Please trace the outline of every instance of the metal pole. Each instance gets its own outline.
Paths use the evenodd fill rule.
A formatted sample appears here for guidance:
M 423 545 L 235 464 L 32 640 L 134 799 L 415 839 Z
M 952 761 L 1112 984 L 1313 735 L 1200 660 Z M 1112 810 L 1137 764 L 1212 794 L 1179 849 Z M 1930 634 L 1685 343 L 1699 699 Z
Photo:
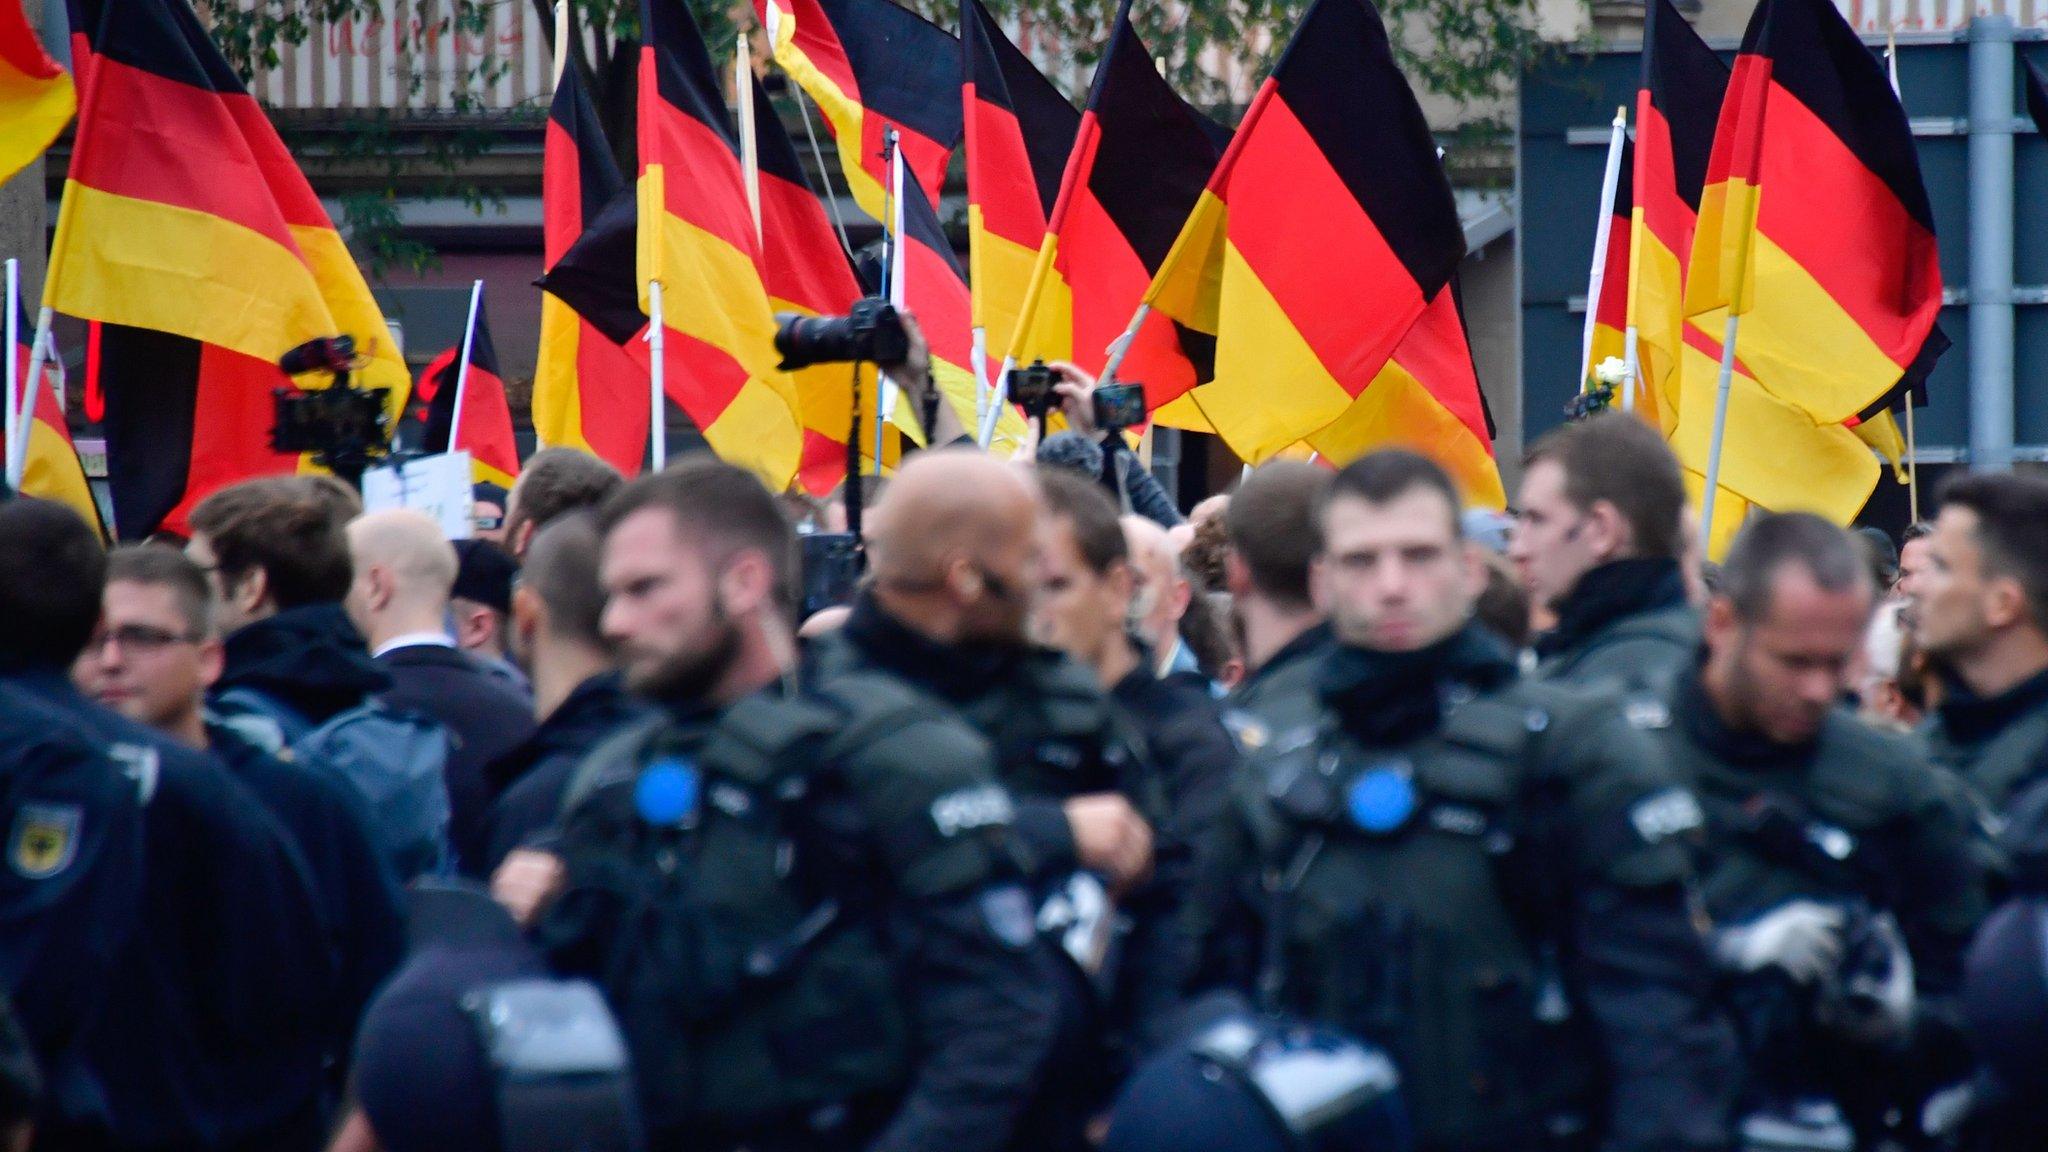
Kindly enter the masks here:
M 754 111 L 754 78 L 751 60 L 750 39 L 745 31 L 737 33 L 734 66 L 735 104 L 741 137 L 743 173 L 747 200 L 758 244 L 762 242 L 762 232 L 757 141 Z
M 54 311 L 49 307 L 39 309 L 36 328 L 32 340 L 28 369 L 23 379 L 16 417 L 6 452 L 7 485 L 18 491 L 22 481 L 28 444 L 28 424 L 33 419 L 34 381 L 40 380 L 50 346 L 50 330 Z M 14 354 L 10 347 L 7 353 L 11 360 Z
M 1639 370 L 1639 328 L 1632 323 L 1626 326 L 1624 347 L 1625 377 L 1622 408 L 1627 412 L 1634 412 L 1638 388 L 1643 385 Z
M 1626 136 L 1626 105 L 1619 107 L 1613 121 L 1609 147 L 1606 159 L 1588 286 L 1586 314 L 1582 330 L 1581 391 L 1586 391 L 1593 378 L 1591 358 L 1599 308 L 1603 291 L 1608 251 L 1611 240 L 1611 227 L 1623 146 Z
M 1702 529 L 1710 550 L 1713 537 L 1713 520 L 1732 383 L 1732 372 L 1736 355 L 1739 315 L 1731 309 L 1727 316 L 1719 374 L 1714 423 L 1712 428 L 1701 515 Z
M 2013 116 L 2015 24 L 2009 15 L 1977 15 L 1970 24 L 1968 58 L 1970 86 L 1968 134 L 1970 249 L 1969 256 L 1970 464 L 1973 469 L 2008 470 L 2012 466 L 2015 416 L 2013 352 L 2014 197 Z
M 7 410 L 5 416 L 5 431 L 8 453 L 6 463 L 7 474 L 11 477 L 16 473 L 13 460 L 19 404 L 20 366 L 18 361 L 20 304 L 19 261 L 9 257 L 5 262 L 5 299 L 6 357 L 5 374 Z
M 658 280 L 650 280 L 648 287 L 649 311 L 649 329 L 647 338 L 650 346 L 650 451 L 652 470 L 658 471 L 666 467 L 665 390 L 665 345 L 662 283 Z
M 904 201 L 906 178 L 898 131 L 892 127 L 886 132 L 885 143 L 891 174 L 888 206 L 891 254 L 888 261 L 885 290 L 892 306 L 901 311 L 906 307 L 906 247 Z M 876 476 L 881 475 L 884 456 L 885 426 L 894 416 L 898 391 L 896 384 L 886 373 L 877 371 L 877 408 L 874 421 L 874 466 Z

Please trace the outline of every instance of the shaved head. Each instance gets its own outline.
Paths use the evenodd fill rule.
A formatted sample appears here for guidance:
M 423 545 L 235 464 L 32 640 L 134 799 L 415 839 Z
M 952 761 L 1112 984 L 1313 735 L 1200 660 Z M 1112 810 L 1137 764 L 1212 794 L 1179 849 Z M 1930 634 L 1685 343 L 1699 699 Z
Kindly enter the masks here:
M 879 592 L 892 601 L 918 601 L 927 629 L 953 639 L 1022 640 L 1030 590 L 1027 586 L 1039 504 L 1028 477 L 1015 467 L 979 452 L 961 449 L 920 453 L 896 473 L 875 513 L 868 539 L 869 560 Z
M 1166 528 L 1143 516 L 1127 515 L 1120 520 L 1136 577 L 1131 613 L 1134 625 L 1146 643 L 1158 653 L 1164 652 L 1177 637 L 1181 618 L 1186 612 L 1192 596 L 1192 586 L 1180 566 L 1180 550 Z
M 392 510 L 366 514 L 351 522 L 347 530 L 352 557 L 357 568 L 375 565 L 387 567 L 398 582 L 400 595 L 422 594 L 445 596 L 452 590 L 459 566 L 454 548 L 442 535 L 439 523 L 424 514 L 413 510 Z

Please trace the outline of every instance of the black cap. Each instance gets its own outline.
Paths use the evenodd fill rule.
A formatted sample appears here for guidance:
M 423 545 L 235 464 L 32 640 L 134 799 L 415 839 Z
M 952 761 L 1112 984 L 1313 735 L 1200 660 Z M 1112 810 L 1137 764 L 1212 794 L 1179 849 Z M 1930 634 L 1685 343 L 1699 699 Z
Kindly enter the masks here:
M 501 548 L 490 541 L 479 539 L 467 539 L 453 542 L 459 561 L 458 573 L 452 591 L 454 597 L 470 600 L 490 607 L 502 613 L 509 613 L 513 580 L 518 571 L 518 564 Z
M 495 505 L 502 510 L 506 505 L 510 491 L 500 485 L 489 482 L 477 482 L 472 486 L 472 500 L 477 503 L 487 503 Z

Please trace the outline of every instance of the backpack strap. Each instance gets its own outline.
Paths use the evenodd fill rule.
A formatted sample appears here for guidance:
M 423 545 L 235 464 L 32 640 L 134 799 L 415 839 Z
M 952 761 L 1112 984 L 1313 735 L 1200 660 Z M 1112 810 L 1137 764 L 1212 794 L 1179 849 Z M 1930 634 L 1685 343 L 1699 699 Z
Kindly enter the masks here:
M 316 727 L 307 717 L 269 694 L 253 688 L 237 686 L 224 690 L 214 698 L 213 707 L 219 721 L 267 753 L 275 755 L 307 736 Z

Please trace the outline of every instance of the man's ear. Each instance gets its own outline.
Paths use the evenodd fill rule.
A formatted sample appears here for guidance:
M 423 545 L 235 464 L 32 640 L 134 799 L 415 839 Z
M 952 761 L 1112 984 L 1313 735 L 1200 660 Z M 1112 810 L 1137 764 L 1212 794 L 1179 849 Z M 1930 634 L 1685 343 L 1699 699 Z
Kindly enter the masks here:
M 1233 549 L 1223 552 L 1223 565 L 1226 589 L 1233 598 L 1243 598 L 1251 589 L 1249 567 Z
M 2016 578 L 2003 575 L 1993 575 L 1985 580 L 1982 596 L 1985 621 L 1991 628 L 2006 628 L 2029 619 L 2030 610 L 2024 588 Z M 2048 622 L 2035 621 L 2036 625 L 2048 630 Z
M 1583 531 L 1588 535 L 1584 542 L 1587 548 L 1605 561 L 1624 556 L 1633 546 L 1633 533 L 1627 520 L 1616 504 L 1607 500 L 1596 500 L 1586 514 Z
M 743 549 L 732 556 L 718 576 L 719 589 L 727 611 L 736 616 L 772 609 L 776 592 L 773 566 L 761 551 L 754 549 Z
M 535 523 L 530 520 L 521 520 L 512 530 L 505 540 L 506 548 L 515 559 L 522 559 L 530 544 L 535 531 Z
M 211 689 L 217 682 L 224 671 L 225 659 L 223 642 L 217 637 L 209 637 L 200 643 L 198 650 L 200 682 L 204 688 Z
M 241 616 L 247 617 L 254 614 L 269 597 L 267 570 L 255 565 L 235 579 L 227 588 L 227 598 Z

